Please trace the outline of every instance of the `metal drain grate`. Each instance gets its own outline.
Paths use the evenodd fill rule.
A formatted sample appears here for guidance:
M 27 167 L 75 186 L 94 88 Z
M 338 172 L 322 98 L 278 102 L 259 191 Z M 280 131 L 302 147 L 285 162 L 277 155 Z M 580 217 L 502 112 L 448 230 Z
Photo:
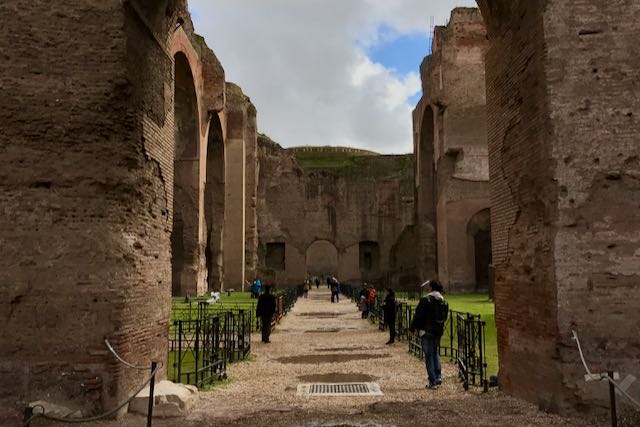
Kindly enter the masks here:
M 298 384 L 297 395 L 302 396 L 376 396 L 383 395 L 378 384 L 376 383 L 307 383 L 307 384 Z

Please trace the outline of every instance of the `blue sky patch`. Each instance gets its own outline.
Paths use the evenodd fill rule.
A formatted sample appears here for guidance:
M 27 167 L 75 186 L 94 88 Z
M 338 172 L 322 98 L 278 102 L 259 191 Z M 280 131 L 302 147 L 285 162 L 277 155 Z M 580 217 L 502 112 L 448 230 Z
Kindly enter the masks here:
M 406 33 L 402 34 L 386 25 L 383 25 L 378 28 L 378 39 L 376 43 L 366 49 L 367 56 L 374 62 L 379 63 L 391 70 L 398 77 L 402 77 L 411 72 L 419 72 L 419 67 L 422 60 L 429 52 L 431 48 L 431 42 L 430 38 L 426 33 L 420 32 Z

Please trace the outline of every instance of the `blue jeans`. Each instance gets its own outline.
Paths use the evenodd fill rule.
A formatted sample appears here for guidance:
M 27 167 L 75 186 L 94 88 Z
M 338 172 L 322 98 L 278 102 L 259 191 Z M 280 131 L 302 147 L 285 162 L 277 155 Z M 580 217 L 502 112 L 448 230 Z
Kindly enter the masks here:
M 421 337 L 421 341 L 425 359 L 426 369 L 427 369 L 429 386 L 433 386 L 440 382 L 441 382 L 441 367 L 439 355 L 439 346 L 440 338 L 437 338 L 429 334 L 426 334 Z

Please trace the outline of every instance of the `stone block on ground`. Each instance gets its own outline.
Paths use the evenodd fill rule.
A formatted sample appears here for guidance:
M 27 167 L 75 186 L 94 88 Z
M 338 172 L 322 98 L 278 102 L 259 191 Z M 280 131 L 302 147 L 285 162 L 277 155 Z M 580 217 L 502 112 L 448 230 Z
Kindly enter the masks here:
M 60 418 L 82 418 L 83 414 L 81 410 L 77 409 L 73 409 L 62 405 L 55 404 L 42 400 L 29 403 L 29 407 L 33 409 L 33 414 L 39 414 L 43 412 L 47 415 Z
M 197 399 L 197 388 L 194 386 L 174 383 L 169 381 L 161 381 L 155 385 L 154 392 L 154 402 L 153 417 L 179 417 L 184 416 L 190 411 Z M 146 415 L 148 410 L 149 388 L 147 385 L 129 404 L 129 412 Z

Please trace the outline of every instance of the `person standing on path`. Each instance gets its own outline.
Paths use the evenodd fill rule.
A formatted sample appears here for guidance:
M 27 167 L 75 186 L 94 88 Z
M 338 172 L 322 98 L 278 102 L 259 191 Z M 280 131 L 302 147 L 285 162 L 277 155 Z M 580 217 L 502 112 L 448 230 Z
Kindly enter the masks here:
M 441 368 L 439 354 L 439 350 L 440 340 L 444 331 L 444 327 L 448 314 L 449 308 L 447 303 L 442 295 L 443 291 L 442 285 L 436 280 L 429 280 L 421 285 L 421 287 L 428 286 L 429 294 L 421 299 L 416 309 L 410 328 L 412 332 L 417 329 L 420 337 L 425 358 L 425 362 L 428 375 L 428 383 L 426 387 L 429 389 L 436 389 L 442 383 L 441 374 Z
M 390 288 L 387 289 L 387 294 L 385 298 L 383 306 L 384 322 L 388 325 L 389 331 L 389 341 L 385 344 L 392 344 L 395 342 L 396 332 L 396 299 L 394 290 Z
M 316 275 L 315 279 L 316 289 L 319 289 L 320 284 L 320 280 Z
M 332 277 L 330 280 L 331 299 L 331 303 L 334 303 L 337 295 L 337 289 L 338 285 L 337 284 L 337 280 L 334 280 L 336 279 Z
M 310 289 L 311 285 L 311 283 L 310 279 L 309 279 L 305 281 L 303 289 L 303 296 L 304 298 L 308 298 L 308 293 Z
M 271 286 L 268 285 L 264 287 L 264 293 L 259 296 L 256 308 L 256 316 L 260 318 L 262 326 L 261 330 L 262 334 L 262 343 L 270 343 L 271 323 L 276 310 L 276 301 L 275 296 L 271 294 Z

